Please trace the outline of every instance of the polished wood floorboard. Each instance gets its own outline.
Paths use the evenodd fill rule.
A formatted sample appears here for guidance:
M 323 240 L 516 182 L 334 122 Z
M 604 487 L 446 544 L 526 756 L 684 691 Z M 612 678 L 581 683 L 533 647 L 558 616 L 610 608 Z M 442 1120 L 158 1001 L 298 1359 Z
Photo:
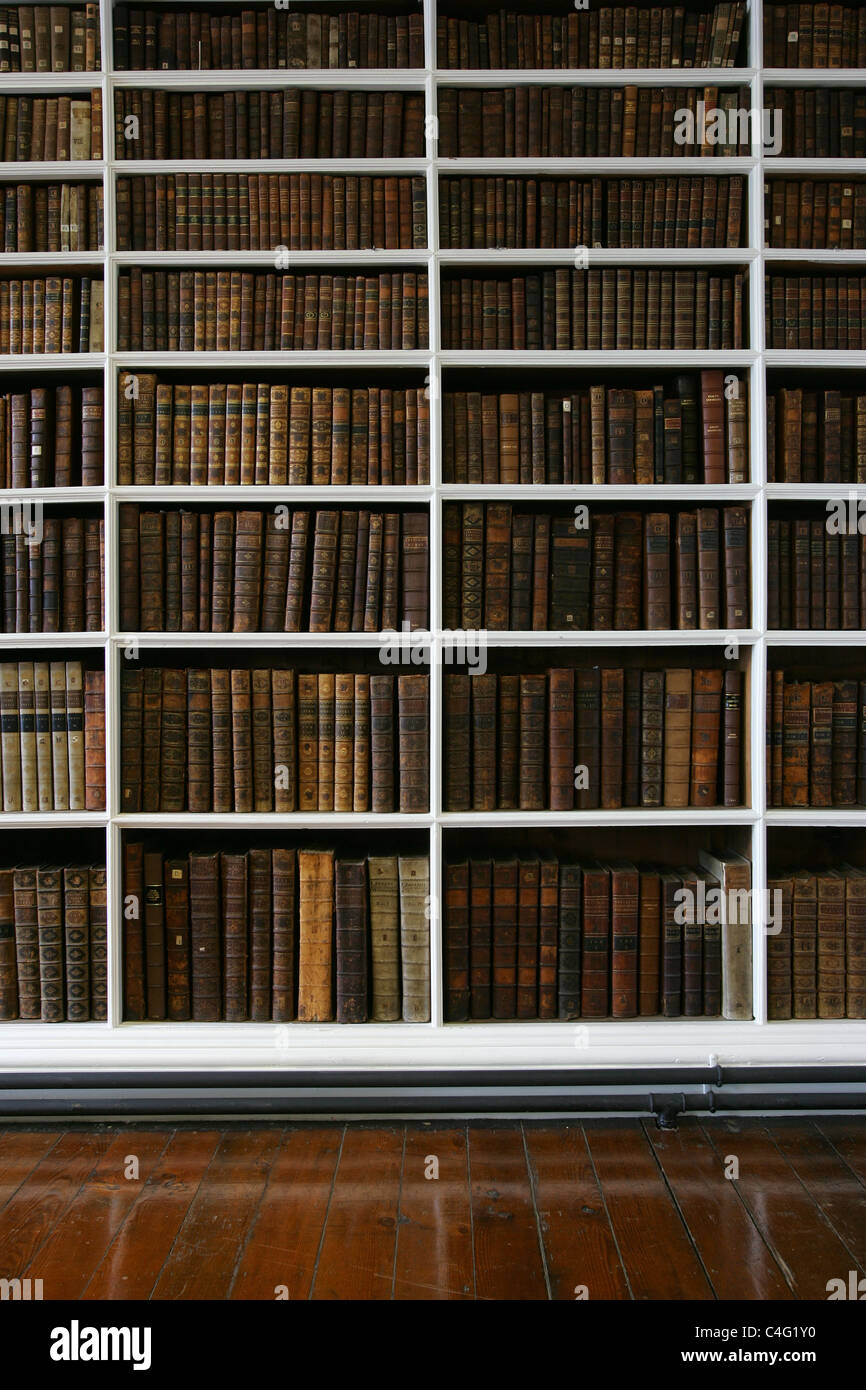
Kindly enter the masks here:
M 4 1278 L 41 1279 L 44 1300 L 202 1299 L 291 1300 L 825 1300 L 828 1279 L 866 1274 L 866 1118 L 841 1116 L 788 1119 L 683 1118 L 672 1132 L 647 1119 L 550 1122 L 186 1125 L 5 1126 L 0 1132 L 0 1262 Z

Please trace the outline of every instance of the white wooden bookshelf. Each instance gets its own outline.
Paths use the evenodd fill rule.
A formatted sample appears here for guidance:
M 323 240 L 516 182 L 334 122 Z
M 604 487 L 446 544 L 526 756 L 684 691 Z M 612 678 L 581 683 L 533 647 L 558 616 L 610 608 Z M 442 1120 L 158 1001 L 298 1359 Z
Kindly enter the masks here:
M 827 649 L 866 646 L 866 633 L 766 631 L 767 502 L 848 497 L 851 485 L 766 483 L 766 370 L 822 368 L 854 377 L 866 371 L 866 352 L 788 352 L 765 349 L 764 270 L 775 263 L 866 266 L 866 252 L 768 250 L 764 245 L 763 180 L 772 175 L 866 175 L 866 161 L 765 158 L 757 132 L 750 155 L 731 158 L 447 159 L 439 157 L 433 133 L 440 88 L 533 85 L 747 86 L 758 109 L 766 86 L 863 86 L 864 71 L 761 70 L 762 5 L 749 0 L 748 67 L 721 70 L 459 71 L 436 69 L 435 0 L 424 0 L 426 67 L 418 70 L 113 72 L 111 0 L 101 0 L 103 72 L 83 75 L 3 74 L 0 84 L 7 93 L 102 93 L 104 157 L 101 161 L 0 164 L 1 181 L 100 181 L 104 188 L 106 248 L 99 253 L 0 256 L 0 274 L 65 266 L 105 272 L 105 353 L 1 357 L 0 380 L 40 372 L 104 377 L 106 484 L 100 488 L 42 489 L 27 496 L 62 505 L 102 504 L 106 529 L 106 629 L 104 633 L 0 636 L 0 651 L 103 651 L 106 667 L 107 812 L 0 815 L 0 830 L 33 833 L 33 858 L 63 852 L 51 831 L 89 830 L 105 842 L 109 895 L 109 1006 L 104 1024 L 0 1024 L 0 1066 L 7 1071 L 62 1070 L 81 1077 L 115 1071 L 211 1070 L 227 1077 L 240 1070 L 406 1070 L 677 1066 L 855 1064 L 865 1055 L 866 1022 L 766 1022 L 766 958 L 762 894 L 754 910 L 754 1021 L 658 1020 L 444 1024 L 442 1001 L 442 862 L 444 842 L 459 846 L 461 830 L 572 830 L 577 853 L 582 831 L 606 829 L 612 854 L 630 854 L 629 831 L 670 833 L 673 857 L 683 830 L 736 831 L 750 855 L 755 886 L 766 885 L 768 831 L 791 834 L 833 828 L 866 836 L 866 810 L 767 811 L 764 792 L 764 686 L 769 652 L 776 647 Z M 122 634 L 119 629 L 117 504 L 373 504 L 429 507 L 431 572 L 430 633 L 414 637 L 430 645 L 432 756 L 428 815 L 121 815 L 119 799 L 120 672 L 129 642 L 166 653 L 252 651 L 369 653 L 380 644 L 376 634 Z M 720 649 L 733 637 L 745 654 L 748 672 L 744 720 L 748 800 L 741 809 L 455 814 L 441 809 L 441 735 L 443 658 L 451 638 L 441 632 L 441 506 L 446 498 L 619 502 L 745 502 L 751 507 L 752 628 L 738 632 L 495 633 L 491 648 L 595 648 L 601 658 L 670 647 Z M 233 831 L 253 843 L 256 831 L 315 832 L 325 844 L 330 832 L 360 831 L 383 853 L 395 831 L 412 831 L 430 841 L 432 1019 L 429 1025 L 122 1023 L 122 834 L 159 831 Z M 120 353 L 116 345 L 117 274 L 124 266 L 270 267 L 274 257 L 260 252 L 120 252 L 116 248 L 114 194 L 117 177 L 190 171 L 247 172 L 260 171 L 424 175 L 427 193 L 428 249 L 391 252 L 291 252 L 288 269 L 319 265 L 418 266 L 429 276 L 430 344 L 426 350 L 374 352 Z M 476 352 L 442 349 L 439 329 L 440 272 L 460 268 L 570 265 L 571 250 L 439 250 L 437 185 L 440 175 L 734 175 L 747 178 L 746 245 L 739 250 L 590 250 L 589 266 L 739 266 L 748 272 L 749 347 L 738 351 Z M 116 480 L 116 380 L 119 370 L 272 371 L 374 370 L 414 384 L 430 378 L 432 484 L 408 488 L 118 487 Z M 711 366 L 740 371 L 749 382 L 751 481 L 731 487 L 462 486 L 442 483 L 440 411 L 444 374 L 464 369 L 489 373 L 527 369 L 667 372 Z M 114 158 L 113 100 L 116 89 L 229 90 L 288 86 L 424 92 L 428 132 L 425 158 L 384 160 L 138 161 Z M 804 860 L 809 856 L 810 834 L 802 834 Z

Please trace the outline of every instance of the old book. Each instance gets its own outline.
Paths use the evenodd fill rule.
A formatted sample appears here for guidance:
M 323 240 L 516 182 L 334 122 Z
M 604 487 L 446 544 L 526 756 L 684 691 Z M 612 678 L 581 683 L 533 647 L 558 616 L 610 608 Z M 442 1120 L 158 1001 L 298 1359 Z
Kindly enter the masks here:
M 718 856 L 707 851 L 699 851 L 699 863 L 718 879 L 721 895 L 722 994 L 722 1016 L 727 1019 L 750 1019 L 753 1015 L 752 990 L 752 945 L 751 866 L 748 860 L 730 851 Z
M 36 873 L 36 902 L 41 1010 L 40 1016 L 43 1023 L 62 1022 L 65 1018 L 65 973 L 62 892 L 62 870 L 56 866 L 38 866 Z
M 335 864 L 335 932 L 336 988 L 336 1018 L 339 1023 L 364 1023 L 368 1018 L 367 881 L 367 865 L 365 859 L 357 860 L 336 859 Z
M 145 850 L 143 857 L 143 900 L 146 983 L 146 1017 L 151 1020 L 163 1020 L 167 1017 L 165 968 L 166 960 L 164 875 L 162 854 Z
M 304 1022 L 327 1022 L 333 1019 L 332 975 L 334 900 L 334 852 L 298 851 L 299 907 L 298 1020 Z
M 400 895 L 402 983 L 402 1005 L 404 1022 L 430 1022 L 429 860 L 425 857 L 400 856 L 398 862 Z

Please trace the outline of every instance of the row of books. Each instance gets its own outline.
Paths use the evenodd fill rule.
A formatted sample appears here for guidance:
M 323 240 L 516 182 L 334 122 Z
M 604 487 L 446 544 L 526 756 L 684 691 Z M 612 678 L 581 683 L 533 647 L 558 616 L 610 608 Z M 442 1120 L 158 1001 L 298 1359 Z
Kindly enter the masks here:
M 426 248 L 427 242 L 426 194 L 424 177 L 361 177 L 352 175 L 183 173 L 116 179 L 117 244 L 118 250 L 270 250 L 277 247 L 293 250 L 398 249 Z
M 107 1019 L 107 886 L 105 863 L 69 865 L 18 865 L 13 868 L 0 868 L 0 1020 L 40 1020 L 44 1022 L 82 1022 Z
M 697 375 L 682 374 L 664 383 L 635 391 L 628 386 L 585 386 L 572 392 L 522 391 L 491 393 L 476 391 L 446 391 L 442 397 L 442 465 L 444 482 L 589 482 L 648 485 L 657 482 L 719 483 L 748 481 L 748 446 L 746 442 L 746 380 L 709 369 Z
M 820 518 L 770 519 L 768 523 L 768 562 L 767 625 L 769 629 L 826 630 L 854 630 L 866 628 L 866 536 L 828 529 L 827 514 Z
M 104 347 L 104 289 L 102 279 L 83 275 L 0 280 L 0 354 L 47 354 L 101 352 Z
M 472 248 L 639 247 L 678 248 L 740 247 L 743 234 L 743 177 L 677 177 L 646 179 L 547 179 L 508 177 L 440 177 L 438 186 L 440 246 L 444 249 Z
M 251 90 L 182 92 L 160 89 L 116 89 L 114 93 L 115 156 L 116 160 L 378 158 L 424 157 L 425 101 L 423 93 L 302 89 L 292 87 L 282 90 Z
M 331 812 L 336 811 L 422 813 L 429 809 L 429 692 L 427 675 L 368 675 L 296 672 L 292 669 L 186 669 L 149 667 L 121 672 L 121 803 L 124 812 Z
M 686 10 L 680 6 L 644 8 L 617 5 L 565 14 L 533 11 L 523 14 L 491 9 L 482 20 L 437 15 L 437 67 L 452 69 L 615 69 L 735 66 L 746 19 L 746 5 L 739 0 L 702 9 Z
M 120 624 L 125 631 L 307 632 L 396 631 L 399 623 L 424 630 L 428 616 L 428 517 L 426 512 L 383 513 L 364 510 L 322 511 L 277 509 L 204 512 L 142 511 L 134 504 L 120 504 Z
M 0 93 L 0 150 L 4 162 L 38 161 L 102 160 L 102 91 L 97 88 L 92 90 L 89 97 L 15 95 Z
M 767 749 L 767 800 L 770 807 L 840 807 L 866 805 L 866 680 L 827 677 L 820 680 L 801 680 L 780 669 L 767 673 L 766 745 Z
M 0 554 L 2 558 L 2 602 L 0 606 L 0 619 L 4 633 L 100 632 L 104 626 L 104 520 L 100 517 L 84 517 L 66 514 L 43 517 L 40 538 L 31 539 L 20 529 L 0 535 Z
M 595 87 L 439 88 L 438 93 L 438 154 L 444 158 L 519 157 L 621 157 L 730 156 L 750 153 L 749 121 L 733 119 L 736 113 L 750 110 L 749 88 L 721 89 L 717 87 Z M 721 112 L 713 128 L 703 124 L 704 113 Z
M 625 806 L 703 807 L 740 805 L 742 673 L 736 669 L 650 670 L 594 667 L 587 669 L 553 668 L 528 674 L 445 674 L 445 810 L 450 811 L 613 809 Z
M 866 93 L 851 88 L 821 87 L 813 89 L 764 87 L 764 111 L 771 113 L 774 147 L 768 151 L 768 157 L 823 158 L 860 159 L 866 157 Z
M 118 350 L 213 351 L 387 350 L 426 347 L 429 340 L 428 272 L 387 272 L 376 275 L 327 274 L 287 275 L 234 271 L 147 271 L 136 267 L 118 272 Z
M 238 12 L 194 9 L 166 10 L 136 9 L 125 5 L 114 7 L 112 18 L 115 70 L 195 70 L 401 68 L 424 68 L 424 31 L 422 14 L 395 14 L 360 11 L 323 14 L 264 6 L 243 8 Z
M 90 3 L 80 7 L 38 4 L 6 6 L 0 9 L 0 72 L 21 72 L 44 73 L 72 72 L 77 73 L 100 71 L 101 65 L 99 3 Z
M 768 391 L 767 403 L 768 482 L 866 482 L 866 395 L 849 395 L 838 387 L 814 392 L 797 385 Z
M 103 190 L 101 184 L 69 183 L 5 185 L 0 225 L 4 252 L 52 252 L 102 250 L 105 244 L 104 227 Z
M 444 985 L 446 1022 L 476 1019 L 560 1019 L 718 1017 L 737 1020 L 752 1018 L 750 862 L 737 854 L 723 850 L 717 855 L 701 851 L 700 866 L 678 866 L 673 872 L 627 860 L 564 862 L 554 857 L 474 858 L 445 863 Z
M 430 1022 L 429 860 L 423 855 L 347 856 L 332 849 L 254 848 L 167 857 L 143 843 L 129 840 L 124 847 L 124 894 L 141 910 L 124 921 L 124 1014 L 125 1020 L 325 1022 Z
M 765 243 L 772 248 L 839 249 L 866 249 L 866 182 L 854 180 L 830 181 L 803 179 L 779 180 L 765 184 Z
M 0 693 L 3 808 L 5 812 L 105 810 L 105 679 L 103 670 L 84 670 L 79 661 L 0 662 Z
M 0 393 L 0 488 L 13 489 L 101 485 L 103 480 L 103 386 L 65 384 L 53 387 L 34 387 L 28 391 Z
M 569 392 L 523 390 L 496 394 L 477 391 L 443 393 L 443 474 L 445 483 L 579 483 L 583 484 L 742 483 L 748 480 L 747 413 L 747 381 L 734 374 L 708 370 L 697 375 L 683 374 L 644 389 L 598 385 Z
M 430 480 L 429 399 L 423 388 L 294 385 L 259 382 L 172 383 L 152 373 L 121 373 L 118 379 L 118 480 L 121 485 L 201 484 L 322 486 L 428 484 Z
M 852 7 L 822 3 L 804 3 L 795 7 L 765 4 L 763 30 L 764 65 L 768 67 L 831 68 L 866 67 L 866 16 L 862 7 Z
M 767 348 L 774 349 L 859 350 L 865 339 L 861 315 L 866 308 L 866 276 L 848 276 L 827 272 L 813 275 L 765 275 L 765 336 Z
M 647 270 L 611 267 L 602 269 L 558 269 L 500 279 L 494 277 L 442 276 L 441 284 L 443 348 L 482 351 L 500 349 L 532 350 L 737 349 L 746 346 L 743 272 L 712 273 L 705 270 Z
M 866 1018 L 866 871 L 843 862 L 838 866 L 820 869 L 799 869 L 770 875 L 768 882 L 769 899 L 776 909 L 777 920 L 767 938 L 767 984 L 768 1018 L 774 1020 L 809 1018 Z
M 748 520 L 744 506 L 673 512 L 594 511 L 581 516 L 515 512 L 509 504 L 444 504 L 443 622 L 446 629 L 527 630 L 739 629 L 749 626 Z

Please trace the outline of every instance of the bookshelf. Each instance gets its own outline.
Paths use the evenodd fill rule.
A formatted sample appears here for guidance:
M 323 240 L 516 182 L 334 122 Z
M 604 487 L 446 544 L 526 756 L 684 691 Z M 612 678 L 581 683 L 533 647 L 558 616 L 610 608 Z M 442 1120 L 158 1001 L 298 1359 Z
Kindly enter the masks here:
M 112 2 L 101 0 L 102 73 L 2 75 L 0 88 L 9 93 L 102 91 L 104 157 L 101 161 L 5 164 L 2 181 L 102 181 L 106 249 L 62 258 L 71 269 L 102 268 L 105 280 L 105 353 L 0 358 L 0 383 L 36 371 L 74 378 L 85 369 L 104 378 L 105 482 L 103 487 L 42 489 L 27 495 L 53 504 L 101 504 L 105 517 L 106 608 L 104 633 L 0 635 L 0 653 L 103 651 L 106 671 L 107 811 L 0 815 L 4 832 L 32 833 L 38 859 L 44 831 L 87 832 L 105 844 L 109 902 L 107 1022 L 48 1024 L 19 1021 L 0 1024 L 0 1065 L 6 1070 L 75 1073 L 202 1071 L 407 1070 L 738 1065 L 854 1064 L 866 1044 L 866 1021 L 766 1021 L 766 945 L 761 894 L 753 907 L 754 1022 L 703 1019 L 445 1024 L 441 991 L 444 842 L 480 830 L 572 832 L 578 854 L 582 834 L 607 833 L 610 853 L 629 854 L 629 832 L 636 833 L 650 858 L 682 835 L 725 833 L 752 861 L 753 885 L 767 884 L 768 835 L 786 834 L 808 854 L 810 833 L 836 827 L 863 845 L 866 810 L 766 810 L 764 786 L 764 687 L 769 653 L 776 647 L 815 648 L 820 661 L 838 646 L 866 647 L 866 633 L 766 631 L 767 502 L 848 497 L 849 485 L 767 483 L 766 374 L 769 369 L 829 370 L 853 382 L 866 370 L 866 351 L 768 351 L 764 333 L 764 270 L 776 263 L 864 267 L 866 251 L 781 251 L 764 247 L 764 183 L 766 175 L 866 175 L 866 160 L 767 159 L 757 132 L 749 155 L 725 158 L 440 158 L 435 137 L 438 92 L 445 87 L 670 85 L 671 70 L 437 70 L 435 0 L 423 2 L 426 67 L 412 70 L 288 70 L 115 72 L 112 65 Z M 703 368 L 741 370 L 749 382 L 749 484 L 699 488 L 700 503 L 744 502 L 750 507 L 752 627 L 737 631 L 489 633 L 490 649 L 597 649 L 600 655 L 668 647 L 722 649 L 732 637 L 746 656 L 744 747 L 747 802 L 742 809 L 457 813 L 443 811 L 441 747 L 443 672 L 450 637 L 441 631 L 442 507 L 445 500 L 563 500 L 674 503 L 698 500 L 691 486 L 465 485 L 443 483 L 441 405 L 445 382 L 468 367 L 497 383 L 497 372 Z M 117 506 L 124 501 L 146 504 L 412 504 L 429 508 L 431 634 L 410 638 L 430 649 L 431 810 L 424 814 L 122 814 L 120 808 L 120 674 L 130 642 L 149 652 L 372 652 L 381 642 L 376 634 L 260 634 L 120 633 Z M 425 158 L 260 161 L 261 171 L 422 175 L 426 181 L 428 248 L 409 251 L 290 252 L 289 267 L 409 267 L 428 272 L 431 341 L 422 350 L 211 353 L 119 352 L 117 344 L 117 276 L 122 267 L 267 268 L 274 264 L 270 252 L 152 252 L 116 250 L 115 193 L 117 177 L 192 171 L 250 172 L 249 161 L 124 161 L 114 157 L 114 92 L 126 88 L 179 90 L 283 89 L 291 87 L 423 92 L 427 133 Z M 384 854 L 395 830 L 427 839 L 430 858 L 432 999 L 430 1024 L 123 1023 L 122 1019 L 122 835 L 129 830 L 272 832 L 355 832 Z M 733 175 L 747 179 L 744 247 L 732 250 L 590 250 L 590 267 L 736 267 L 747 271 L 748 347 L 735 351 L 466 351 L 441 348 L 440 274 L 462 267 L 530 268 L 568 264 L 568 250 L 440 250 L 437 191 L 440 174 Z M 393 372 L 393 381 L 430 384 L 431 485 L 404 487 L 120 487 L 116 481 L 116 381 L 120 370 L 275 371 Z M 764 86 L 866 86 L 866 71 L 762 70 L 762 5 L 749 0 L 747 66 L 724 70 L 724 85 L 748 87 L 753 108 L 762 108 Z M 58 265 L 56 255 L 20 253 L 0 257 L 3 274 Z M 677 82 L 701 87 L 713 80 L 704 70 L 676 71 Z M 304 0 L 303 9 L 328 8 L 323 0 Z

